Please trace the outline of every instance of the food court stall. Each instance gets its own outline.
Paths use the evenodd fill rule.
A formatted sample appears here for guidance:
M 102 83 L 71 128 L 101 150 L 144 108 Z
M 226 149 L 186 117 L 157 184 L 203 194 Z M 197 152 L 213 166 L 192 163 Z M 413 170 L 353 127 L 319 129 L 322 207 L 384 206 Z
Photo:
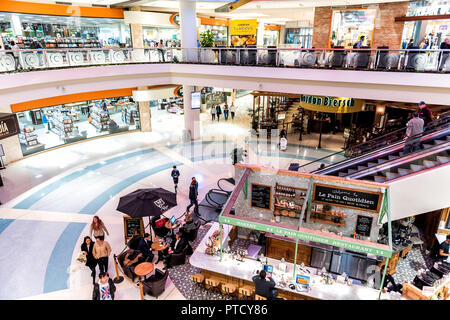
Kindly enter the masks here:
M 388 245 L 377 243 L 379 229 L 384 222 L 390 223 L 388 186 L 383 184 L 348 180 L 335 177 L 324 177 L 319 175 L 295 173 L 291 171 L 270 169 L 251 165 L 237 164 L 235 168 L 236 187 L 222 211 L 218 222 L 209 231 L 189 260 L 192 265 L 201 269 L 205 278 L 216 278 L 222 283 L 230 283 L 240 288 L 253 286 L 252 278 L 262 269 L 272 273 L 279 296 L 288 299 L 327 299 L 331 300 L 352 299 L 378 299 L 381 295 L 381 290 L 372 284 L 378 264 L 389 261 L 392 253 L 392 244 L 389 236 Z M 258 233 L 266 240 L 255 245 L 245 241 L 245 245 L 231 246 L 236 234 L 241 238 L 250 239 Z M 383 294 L 383 298 L 399 298 L 398 294 Z M 385 269 L 380 273 L 384 280 Z M 235 214 L 229 214 L 233 206 Z

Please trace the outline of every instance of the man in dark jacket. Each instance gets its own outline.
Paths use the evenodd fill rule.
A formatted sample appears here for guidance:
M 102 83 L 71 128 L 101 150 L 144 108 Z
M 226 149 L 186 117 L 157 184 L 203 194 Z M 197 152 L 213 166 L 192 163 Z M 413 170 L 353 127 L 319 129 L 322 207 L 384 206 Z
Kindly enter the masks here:
M 182 236 L 182 232 L 178 232 L 175 237 L 175 239 L 171 244 L 168 251 L 168 254 L 164 257 L 164 261 L 166 265 L 163 269 L 165 270 L 170 268 L 172 267 L 169 262 L 172 254 L 177 254 L 182 253 L 182 252 L 188 244 L 186 239 Z
M 150 239 L 150 234 L 145 232 L 144 237 L 145 238 L 141 238 L 139 242 L 138 248 L 137 250 L 141 252 L 143 256 L 143 257 L 146 261 L 151 262 L 153 261 L 154 255 L 151 250 L 152 242 Z
M 188 210 L 194 205 L 195 205 L 194 209 L 194 213 L 198 216 L 199 215 L 198 208 L 198 199 L 197 201 L 198 193 L 198 185 L 196 181 L 196 180 L 193 179 L 190 185 L 189 189 L 189 193 L 190 205 L 187 206 L 186 210 Z
M 259 274 L 260 275 L 255 275 L 252 279 L 255 285 L 255 294 L 265 297 L 269 300 L 275 299 L 274 298 L 276 294 L 276 289 L 274 289 L 274 288 L 276 284 L 274 280 L 272 279 L 270 273 L 268 276 L 268 280 L 266 280 L 266 272 L 265 270 L 261 270 Z
M 101 272 L 99 275 L 99 282 L 94 284 L 94 286 L 92 300 L 114 300 L 115 293 L 116 289 L 114 282 L 109 278 L 109 274 L 106 272 Z
M 419 108 L 418 113 L 419 111 L 419 117 L 424 120 L 424 130 L 428 129 L 426 128 L 429 123 L 432 122 L 432 113 L 430 109 L 423 100 L 419 104 Z

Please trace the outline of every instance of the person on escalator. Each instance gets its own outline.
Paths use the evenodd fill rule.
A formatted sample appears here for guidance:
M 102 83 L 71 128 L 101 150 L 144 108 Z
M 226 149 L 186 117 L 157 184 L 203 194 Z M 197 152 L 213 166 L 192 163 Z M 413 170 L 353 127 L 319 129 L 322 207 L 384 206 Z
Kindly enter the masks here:
M 406 139 L 404 149 L 403 151 L 404 155 L 410 153 L 412 148 L 412 152 L 417 151 L 420 147 L 420 139 L 421 135 L 419 135 L 423 132 L 424 120 L 419 117 L 419 112 L 414 112 L 412 119 L 408 121 L 407 126 Z
M 433 118 L 432 112 L 431 111 L 424 101 L 422 101 L 419 103 L 419 107 L 418 114 L 419 112 L 419 117 L 424 120 L 424 130 L 426 130 L 429 123 L 432 122 Z

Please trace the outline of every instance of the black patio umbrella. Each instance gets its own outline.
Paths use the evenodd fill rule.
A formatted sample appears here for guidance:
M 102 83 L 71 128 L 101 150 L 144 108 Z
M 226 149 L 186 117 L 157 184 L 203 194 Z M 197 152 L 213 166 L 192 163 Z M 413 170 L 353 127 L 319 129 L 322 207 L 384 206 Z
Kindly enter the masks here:
M 150 221 L 151 216 L 158 217 L 171 208 L 177 205 L 176 198 L 176 194 L 161 188 L 151 188 L 147 189 L 139 189 L 131 193 L 120 198 L 117 210 L 132 217 L 137 218 L 148 216 Z

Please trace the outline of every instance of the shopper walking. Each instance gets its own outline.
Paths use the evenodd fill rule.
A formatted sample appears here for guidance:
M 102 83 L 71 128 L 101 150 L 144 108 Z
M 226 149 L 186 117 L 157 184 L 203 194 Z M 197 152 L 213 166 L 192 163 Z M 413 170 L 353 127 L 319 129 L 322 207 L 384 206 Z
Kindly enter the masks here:
M 217 112 L 216 107 L 214 106 L 211 107 L 211 111 L 212 121 L 213 121 L 215 120 L 215 116 Z
M 407 125 L 406 140 L 403 152 L 404 154 L 405 155 L 411 152 L 411 147 L 412 149 L 412 153 L 420 148 L 420 135 L 423 131 L 424 121 L 423 119 L 419 118 L 419 114 L 418 112 L 414 112 L 413 117 L 412 119 L 408 121 Z
M 94 284 L 92 300 L 114 300 L 115 293 L 116 289 L 116 287 L 113 281 L 109 278 L 109 274 L 106 272 L 101 272 L 99 275 L 99 282 Z
M 176 166 L 173 166 L 173 171 L 172 169 L 171 175 L 173 179 L 174 185 L 175 193 L 177 193 L 177 189 L 178 181 L 180 174 L 179 169 L 178 171 Z
M 236 108 L 234 105 L 234 103 L 232 103 L 230 107 L 230 111 L 232 119 L 233 120 L 234 120 Z
M 189 195 L 190 205 L 187 206 L 186 210 L 188 210 L 194 205 L 195 205 L 194 209 L 194 213 L 198 216 L 199 215 L 198 208 L 198 185 L 196 181 L 196 180 L 193 179 L 191 182 L 189 189 Z
M 88 266 L 92 272 L 91 271 L 91 276 L 93 279 L 93 284 L 95 284 L 96 271 L 97 261 L 94 257 L 93 254 L 93 248 L 95 243 L 94 243 L 88 235 L 84 239 L 83 243 L 81 246 L 81 250 L 86 256 L 87 260 L 86 262 L 86 266 Z
M 11 46 L 11 50 L 15 50 L 13 53 L 16 65 L 16 69 L 23 69 L 22 64 L 21 66 L 19 55 L 19 51 L 15 51 L 18 50 L 20 50 L 19 46 L 14 42 L 16 41 L 12 41 L 10 42 Z
M 109 237 L 109 233 L 104 224 L 102 220 L 101 220 L 97 215 L 93 217 L 93 220 L 90 227 L 90 235 L 96 238 L 98 236 L 104 236 L 104 231 Z
M 431 111 L 429 107 L 427 107 L 426 103 L 423 101 L 422 100 L 419 104 L 419 108 L 418 113 L 419 113 L 419 117 L 424 120 L 424 130 L 426 130 L 429 123 L 432 122 L 433 116 Z
M 97 260 L 99 267 L 100 272 L 107 272 L 108 268 L 109 256 L 111 252 L 111 248 L 108 242 L 104 241 L 104 237 L 102 236 L 96 236 L 96 241 L 94 245 L 92 253 L 95 259 Z
M 220 119 L 220 115 L 222 112 L 220 105 L 216 105 L 216 111 L 217 117 L 218 123 Z
M 361 36 L 358 42 L 356 43 L 355 44 L 354 48 L 360 49 L 363 45 L 363 44 L 365 37 L 366 36 Z
M 42 124 L 43 122 L 44 126 L 47 125 L 47 133 L 51 132 L 50 131 L 50 124 L 45 112 L 43 112 L 42 115 Z
M 162 56 L 162 61 L 165 62 L 165 52 L 164 47 L 165 49 L 164 41 L 162 40 L 161 39 L 158 45 L 158 50 L 160 53 L 161 58 Z
M 226 102 L 223 108 L 223 111 L 226 122 L 227 121 L 229 116 L 229 108 Z

